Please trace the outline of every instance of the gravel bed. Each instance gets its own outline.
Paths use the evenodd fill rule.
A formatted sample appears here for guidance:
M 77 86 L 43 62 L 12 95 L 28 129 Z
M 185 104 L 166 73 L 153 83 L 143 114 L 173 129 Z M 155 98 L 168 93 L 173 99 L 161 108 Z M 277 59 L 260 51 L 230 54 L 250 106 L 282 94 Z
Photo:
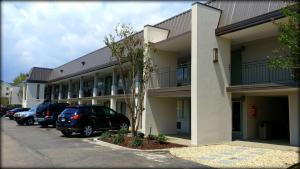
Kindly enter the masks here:
M 170 153 L 175 156 L 188 160 L 196 162 L 213 167 L 220 168 L 286 168 L 294 164 L 299 163 L 299 152 L 278 150 L 261 148 L 256 148 L 240 146 L 224 145 L 211 145 L 207 146 L 192 147 L 178 148 L 174 148 L 170 149 Z

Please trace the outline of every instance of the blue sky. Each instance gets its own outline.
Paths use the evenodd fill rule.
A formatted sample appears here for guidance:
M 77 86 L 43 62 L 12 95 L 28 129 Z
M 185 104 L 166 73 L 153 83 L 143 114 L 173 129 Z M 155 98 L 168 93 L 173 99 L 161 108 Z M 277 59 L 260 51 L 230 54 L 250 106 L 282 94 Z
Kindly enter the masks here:
M 2 59 L 1 71 L 2 75 L 1 79 L 10 83 L 20 73 L 27 73 L 32 66 L 54 68 L 65 63 L 104 46 L 103 40 L 105 35 L 112 33 L 115 27 L 118 23 L 123 23 L 130 24 L 137 30 L 141 30 L 144 25 L 157 23 L 191 8 L 192 1 L 158 2 L 97 2 L 93 1 L 89 2 L 72 2 L 68 1 L 64 2 L 2 2 L 2 21 L 1 25 L 2 37 L 2 49 L 1 53 Z

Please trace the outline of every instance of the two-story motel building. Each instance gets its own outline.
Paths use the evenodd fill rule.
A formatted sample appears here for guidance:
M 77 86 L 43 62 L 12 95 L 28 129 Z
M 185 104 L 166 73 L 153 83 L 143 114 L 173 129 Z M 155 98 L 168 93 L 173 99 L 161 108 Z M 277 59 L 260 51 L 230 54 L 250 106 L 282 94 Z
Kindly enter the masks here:
M 292 145 L 299 145 L 299 86 L 293 81 L 290 70 L 277 70 L 269 69 L 266 61 L 267 57 L 274 55 L 273 50 L 280 46 L 277 40 L 278 34 L 278 28 L 272 21 L 284 22 L 288 19 L 278 10 L 291 4 L 293 2 L 279 1 L 225 1 L 215 0 L 205 4 L 193 3 L 191 9 L 159 23 L 154 25 L 146 25 L 139 35 L 143 36 L 145 42 L 153 43 L 158 52 L 148 54 L 158 69 L 153 74 L 151 82 L 145 96 L 145 111 L 142 116 L 141 131 L 148 135 L 151 129 L 152 134 L 162 133 L 169 135 L 187 136 L 193 145 L 210 144 L 229 141 L 233 139 L 253 139 L 263 137 L 262 125 L 266 126 L 265 131 L 273 130 L 277 134 L 274 138 L 283 140 Z M 106 105 L 122 113 L 127 114 L 115 62 L 111 60 L 111 54 L 107 46 L 99 49 L 53 69 L 35 67 L 31 69 L 30 74 L 23 87 L 23 107 L 30 107 L 40 103 L 47 99 L 56 102 L 67 102 L 73 104 L 85 104 Z

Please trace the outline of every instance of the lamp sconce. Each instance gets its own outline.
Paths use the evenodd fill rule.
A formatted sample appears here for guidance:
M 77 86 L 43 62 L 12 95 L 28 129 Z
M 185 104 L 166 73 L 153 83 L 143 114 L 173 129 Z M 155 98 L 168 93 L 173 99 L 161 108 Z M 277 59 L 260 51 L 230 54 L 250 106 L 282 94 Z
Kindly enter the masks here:
M 63 73 L 63 69 L 61 69 L 60 72 Z
M 213 61 L 214 63 L 218 62 L 218 48 L 213 48 Z
M 83 67 L 85 65 L 85 61 L 83 61 L 81 63 Z

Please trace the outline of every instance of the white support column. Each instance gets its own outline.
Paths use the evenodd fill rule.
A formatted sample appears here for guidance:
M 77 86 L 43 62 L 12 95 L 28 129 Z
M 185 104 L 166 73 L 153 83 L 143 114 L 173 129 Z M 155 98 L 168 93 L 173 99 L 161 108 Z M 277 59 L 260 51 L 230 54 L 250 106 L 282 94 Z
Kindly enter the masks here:
M 300 132 L 299 128 L 300 120 L 300 109 L 299 104 L 300 100 L 299 91 L 295 91 L 295 92 L 290 93 L 288 97 L 289 111 L 289 124 L 290 140 L 290 144 L 294 146 L 300 146 L 300 136 L 299 132 Z
M 68 83 L 68 90 L 67 99 L 71 99 L 71 80 L 69 80 Z
M 59 91 L 58 100 L 61 100 L 62 98 L 62 83 L 59 83 Z
M 82 98 L 83 96 L 83 77 L 80 77 L 80 81 L 79 92 L 79 98 Z M 81 105 L 82 103 L 81 99 L 80 101 L 79 99 L 78 104 Z
M 26 89 L 26 83 L 24 83 L 23 90 L 23 94 L 22 99 L 23 97 L 22 102 L 22 106 L 24 109 L 26 101 L 26 99 L 25 101 Z
M 215 30 L 218 26 L 219 19 L 222 11 L 200 3 L 194 3 L 192 6 L 191 47 L 191 107 L 191 141 L 192 145 L 196 145 L 211 144 L 229 141 L 231 141 L 232 126 L 231 111 L 231 97 L 230 93 L 227 93 L 225 89 L 228 85 L 229 77 L 229 72 L 223 67 L 227 67 L 230 63 L 230 40 L 223 39 L 215 36 Z M 218 49 L 218 62 L 213 62 L 213 54 L 214 48 Z
M 97 79 L 97 75 L 95 72 L 94 78 L 93 93 L 92 105 L 96 105 L 97 104 L 97 100 L 95 98 L 97 95 L 97 85 L 98 81 L 97 83 L 98 77 Z
M 112 96 L 116 95 L 116 73 L 117 72 L 113 71 L 112 75 L 112 79 L 111 94 Z M 110 108 L 114 110 L 116 110 L 116 105 L 117 99 L 115 98 L 110 98 Z

